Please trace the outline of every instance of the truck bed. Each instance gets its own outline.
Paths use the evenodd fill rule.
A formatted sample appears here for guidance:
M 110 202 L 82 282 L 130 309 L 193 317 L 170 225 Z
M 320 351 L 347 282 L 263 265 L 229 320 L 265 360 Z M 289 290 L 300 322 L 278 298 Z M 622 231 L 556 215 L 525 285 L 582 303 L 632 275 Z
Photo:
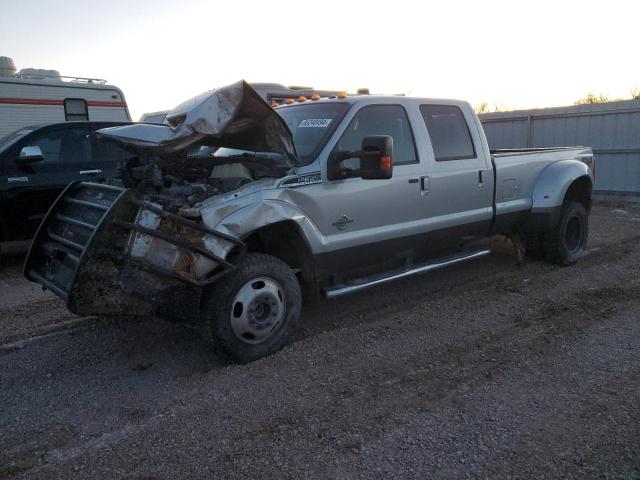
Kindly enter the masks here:
M 588 147 L 578 146 L 573 146 L 571 147 L 544 147 L 524 148 L 502 149 L 491 149 L 490 152 L 493 156 L 501 156 L 519 154 L 548 153 L 551 152 L 562 152 L 576 150 L 583 150 L 588 149 Z
M 533 189 L 537 186 L 548 185 L 552 189 L 553 182 L 539 180 L 542 175 L 552 178 L 562 174 L 565 170 L 555 171 L 554 165 L 561 165 L 563 161 L 581 161 L 594 170 L 593 151 L 587 147 L 560 147 L 558 148 L 531 148 L 491 150 L 492 161 L 495 171 L 495 191 L 496 225 L 499 229 L 503 225 L 510 225 L 524 220 L 531 210 L 536 193 Z M 540 192 L 543 196 L 549 192 Z

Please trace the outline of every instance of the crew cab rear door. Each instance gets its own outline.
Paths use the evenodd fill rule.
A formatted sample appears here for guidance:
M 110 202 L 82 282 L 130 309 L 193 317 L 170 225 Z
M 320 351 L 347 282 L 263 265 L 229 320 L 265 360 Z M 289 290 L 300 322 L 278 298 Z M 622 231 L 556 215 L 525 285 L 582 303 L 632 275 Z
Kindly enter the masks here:
M 485 235 L 489 231 L 493 215 L 493 195 L 494 187 L 493 172 L 484 147 L 481 134 L 478 130 L 472 113 L 462 105 L 439 103 L 419 104 L 420 115 L 423 121 L 419 128 L 426 129 L 426 134 L 416 136 L 420 142 L 419 148 L 426 159 L 426 171 L 420 181 L 422 208 L 429 219 L 432 242 L 450 243 L 458 239 L 462 241 Z
M 116 142 L 112 140 L 97 137 L 95 132 L 103 128 L 123 125 L 123 123 L 104 123 L 92 125 L 90 138 L 91 154 L 90 162 L 85 164 L 82 169 L 78 173 L 83 177 L 93 177 L 90 181 L 104 181 L 119 175 L 118 170 L 119 165 L 123 164 L 128 160 L 137 155 L 126 150 Z

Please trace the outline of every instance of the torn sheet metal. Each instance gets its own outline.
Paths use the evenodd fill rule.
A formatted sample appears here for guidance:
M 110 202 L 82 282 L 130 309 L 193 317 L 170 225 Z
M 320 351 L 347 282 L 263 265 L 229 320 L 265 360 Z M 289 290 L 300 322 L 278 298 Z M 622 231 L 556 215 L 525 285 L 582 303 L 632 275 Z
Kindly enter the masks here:
M 204 93 L 184 102 L 168 113 L 166 118 L 170 125 L 136 124 L 102 129 L 98 131 L 98 137 L 111 139 L 131 149 L 142 150 L 161 156 L 184 153 L 188 148 L 198 145 L 207 145 L 259 152 L 272 152 L 281 153 L 288 159 L 290 167 L 297 166 L 298 162 L 291 132 L 282 118 L 259 95 L 246 81 L 240 81 L 231 85 Z

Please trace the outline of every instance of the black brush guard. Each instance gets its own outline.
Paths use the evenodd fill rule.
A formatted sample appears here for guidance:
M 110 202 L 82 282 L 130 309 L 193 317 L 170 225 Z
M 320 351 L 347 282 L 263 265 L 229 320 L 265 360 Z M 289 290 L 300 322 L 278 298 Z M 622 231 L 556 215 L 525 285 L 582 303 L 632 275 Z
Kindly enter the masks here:
M 245 245 L 239 239 L 207 228 L 200 224 L 165 211 L 141 199 L 135 190 L 101 184 L 74 182 L 67 187 L 50 209 L 35 235 L 25 262 L 24 273 L 29 280 L 39 283 L 66 301 L 70 312 L 86 315 L 150 315 L 170 304 L 172 309 L 182 301 L 186 301 L 199 288 L 213 283 L 236 265 L 213 254 L 203 247 L 202 240 L 203 235 L 211 235 L 229 242 L 242 254 Z M 166 269 L 130 255 L 131 244 L 134 233 L 156 238 L 178 247 L 181 261 L 179 269 Z M 161 217 L 161 226 L 157 229 L 149 229 L 137 224 L 136 219 L 141 210 L 148 210 Z M 195 278 L 195 262 L 199 256 L 218 263 L 219 267 L 205 278 Z

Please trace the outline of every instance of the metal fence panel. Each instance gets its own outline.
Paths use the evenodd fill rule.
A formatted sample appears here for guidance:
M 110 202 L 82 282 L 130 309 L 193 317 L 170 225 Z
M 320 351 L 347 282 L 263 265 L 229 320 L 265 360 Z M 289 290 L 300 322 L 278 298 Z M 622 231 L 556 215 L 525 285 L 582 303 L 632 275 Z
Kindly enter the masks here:
M 480 114 L 480 118 L 485 129 L 490 149 L 511 148 L 571 146 L 588 146 L 593 148 L 595 155 L 597 172 L 595 190 L 599 193 L 610 193 L 640 195 L 640 100 L 596 104 Z

